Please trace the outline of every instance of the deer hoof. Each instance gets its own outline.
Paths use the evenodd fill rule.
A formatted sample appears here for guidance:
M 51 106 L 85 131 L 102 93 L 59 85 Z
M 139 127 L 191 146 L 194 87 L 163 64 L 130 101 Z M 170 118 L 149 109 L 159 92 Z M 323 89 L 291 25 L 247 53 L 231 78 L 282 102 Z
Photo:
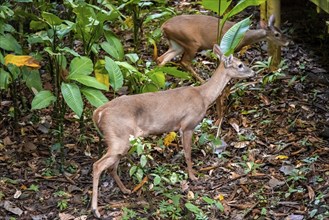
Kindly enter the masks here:
M 125 188 L 121 190 L 124 194 L 131 194 L 132 192 L 132 191 L 126 188 Z
M 97 209 L 93 209 L 92 211 L 95 218 L 100 219 L 101 217 L 101 216 L 98 210 Z

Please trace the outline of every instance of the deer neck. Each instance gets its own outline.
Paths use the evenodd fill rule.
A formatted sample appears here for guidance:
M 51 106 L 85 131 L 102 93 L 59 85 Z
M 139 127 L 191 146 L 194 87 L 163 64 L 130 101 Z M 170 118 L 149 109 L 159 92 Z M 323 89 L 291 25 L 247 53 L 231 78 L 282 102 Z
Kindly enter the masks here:
M 227 71 L 228 71 L 224 66 L 223 62 L 221 62 L 219 67 L 218 67 L 213 75 L 207 82 L 202 85 L 198 87 L 200 91 L 200 93 L 204 98 L 204 103 L 208 106 L 216 100 L 218 96 L 220 96 L 223 90 L 231 78 L 228 74 Z
M 256 43 L 260 41 L 266 40 L 267 34 L 266 30 L 264 29 L 258 29 L 256 30 L 248 30 L 245 35 L 244 37 L 238 46 L 235 50 L 235 51 L 239 51 L 242 47 Z

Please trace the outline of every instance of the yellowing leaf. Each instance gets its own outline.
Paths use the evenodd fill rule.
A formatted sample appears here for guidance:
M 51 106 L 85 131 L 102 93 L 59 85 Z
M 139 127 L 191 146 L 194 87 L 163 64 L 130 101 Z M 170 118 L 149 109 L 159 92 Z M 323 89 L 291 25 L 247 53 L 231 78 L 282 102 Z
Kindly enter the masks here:
M 248 46 L 245 46 L 239 51 L 240 55 L 244 55 L 246 52 L 250 47 L 250 45 L 246 45 Z
M 172 142 L 173 141 L 174 141 L 177 135 L 175 132 L 170 132 L 164 139 L 164 144 L 165 146 L 169 146 Z
M 146 175 L 141 182 L 133 189 L 132 193 L 133 193 L 140 189 L 144 184 L 148 182 L 148 178 Z
M 32 56 L 18 55 L 17 55 L 10 54 L 6 55 L 4 59 L 5 59 L 5 65 L 11 64 L 10 63 L 15 65 L 19 67 L 24 66 L 26 66 L 34 68 L 40 68 L 40 66 L 37 60 L 35 60 Z
M 124 22 L 127 26 L 128 28 L 132 28 L 133 26 L 133 20 L 131 16 L 129 16 L 129 18 L 128 16 Z
M 150 42 L 153 46 L 153 59 L 156 60 L 157 60 L 158 56 L 158 51 L 157 46 L 155 40 L 150 38 L 149 40 L 149 44 Z
M 278 160 L 283 160 L 288 159 L 288 156 L 283 155 L 279 155 L 274 158 Z
M 98 60 L 95 65 L 94 69 L 95 75 L 96 80 L 101 83 L 107 86 L 108 89 L 110 85 L 109 80 L 109 75 L 106 70 L 105 67 L 105 60 Z

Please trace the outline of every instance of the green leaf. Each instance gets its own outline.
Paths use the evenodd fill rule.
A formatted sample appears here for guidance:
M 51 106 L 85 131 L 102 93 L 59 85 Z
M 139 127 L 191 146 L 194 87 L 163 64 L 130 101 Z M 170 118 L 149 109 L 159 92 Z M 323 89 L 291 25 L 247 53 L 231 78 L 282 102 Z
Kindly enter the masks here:
M 159 90 L 157 86 L 153 83 L 149 83 L 145 85 L 142 87 L 142 93 L 151 92 L 155 92 Z
M 64 21 L 57 16 L 51 13 L 47 12 L 42 12 L 42 15 L 41 15 L 44 20 L 45 18 L 45 20 L 48 24 L 52 26 L 57 25 L 59 25 Z
M 0 51 L 0 63 L 4 65 L 5 61 L 4 63 L 4 58 L 2 53 Z
M 96 80 L 96 78 L 90 76 L 82 75 L 76 75 L 72 77 L 70 77 L 71 80 L 75 80 L 75 81 L 79 82 L 84 85 L 98 89 L 104 90 L 108 91 L 108 87 L 102 83 Z
M 120 41 L 113 33 L 109 32 L 105 32 L 105 36 L 107 41 L 102 43 L 101 46 L 104 50 L 116 60 L 122 60 L 124 56 L 124 52 L 123 47 Z
M 232 0 L 222 0 L 218 1 L 212 0 L 202 0 L 202 6 L 206 9 L 207 9 L 211 10 L 215 12 L 221 16 L 222 16 L 227 9 L 230 4 L 231 4 Z M 219 1 L 220 3 L 220 14 L 219 11 Z
M 176 67 L 167 67 L 163 66 L 165 67 L 157 67 L 153 70 L 156 71 L 162 71 L 168 74 L 169 75 L 179 78 L 186 79 L 190 79 L 190 74 L 186 72 L 178 70 Z
M 138 144 L 137 146 L 137 150 L 136 148 L 137 152 L 138 156 L 139 156 L 143 153 L 144 149 L 144 146 L 142 144 Z
M 189 202 L 185 204 L 185 207 L 190 211 L 196 214 L 198 214 L 202 213 L 202 210 L 196 206 L 191 203 L 189 203 Z
M 82 93 L 93 106 L 98 107 L 108 102 L 109 101 L 104 94 L 100 91 L 95 89 L 89 88 L 82 88 L 81 91 Z
M 80 57 L 80 55 L 72 49 L 67 47 L 63 47 L 65 48 L 58 48 L 58 51 L 61 51 L 62 53 L 62 51 L 70 54 L 76 57 Z
M 44 22 L 40 21 L 36 21 L 32 20 L 30 23 L 30 29 L 35 30 L 40 30 L 45 29 L 49 26 Z
M 220 49 L 223 54 L 227 56 L 228 55 L 233 53 L 235 49 L 243 38 L 246 32 L 249 28 L 249 26 L 251 22 L 250 17 L 247 18 L 239 22 L 234 25 L 226 32 L 221 41 L 220 45 Z
M 228 18 L 233 16 L 242 11 L 246 8 L 250 6 L 256 6 L 261 4 L 265 2 L 267 0 L 241 0 L 228 14 Z
M 136 178 L 137 176 L 138 181 L 142 181 L 143 175 L 144 175 L 144 171 L 142 169 L 138 168 L 136 174 Z
M 40 73 L 36 70 L 31 70 L 33 71 L 27 71 L 24 73 L 23 71 L 23 76 L 26 82 L 26 85 L 31 89 L 33 88 L 37 90 L 37 91 L 41 91 L 42 89 L 42 82 L 40 77 Z
M 48 107 L 51 104 L 56 101 L 56 97 L 49 91 L 47 90 L 45 91 L 41 91 L 38 93 L 36 95 L 32 101 L 32 110 L 36 109 L 40 109 Z
M 111 59 L 112 58 L 106 56 L 105 59 L 105 67 L 109 74 L 110 80 L 110 84 L 112 88 L 116 91 L 122 87 L 123 83 L 123 75 L 119 67 L 115 62 L 115 61 Z
M 177 183 L 178 179 L 178 177 L 177 173 L 173 172 L 175 173 L 172 173 L 171 177 L 170 175 L 170 180 L 172 184 L 173 184 Z
M 137 170 L 137 166 L 134 165 L 134 167 L 133 165 L 129 171 L 129 175 L 132 176 Z
M 125 54 L 125 55 L 132 63 L 136 63 L 139 59 L 139 56 L 135 53 L 131 53 L 129 54 Z
M 93 64 L 90 58 L 86 57 L 75 57 L 71 62 L 70 66 L 70 70 L 69 74 L 68 79 L 70 79 L 76 75 L 89 75 L 92 73 L 93 69 Z
M 145 167 L 145 166 L 147 162 L 147 157 L 144 155 L 143 154 L 140 158 L 140 161 L 141 167 Z
M 222 212 L 224 211 L 224 207 L 221 202 L 217 201 L 215 201 L 215 204 L 218 209 Z
M 115 63 L 119 65 L 121 67 L 122 67 L 131 72 L 140 72 L 135 67 L 128 63 L 127 62 L 115 61 Z
M 62 82 L 61 89 L 64 99 L 69 107 L 80 117 L 81 117 L 83 110 L 83 103 L 79 87 L 75 84 L 70 83 L 66 83 Z
M 153 183 L 155 186 L 160 184 L 161 180 L 161 177 L 159 175 L 155 174 L 152 174 L 155 176 L 154 179 Z
M 4 70 L 5 69 L 0 68 L 0 89 L 4 89 L 5 90 L 7 89 L 10 82 L 10 74 Z
M 152 82 L 160 88 L 164 88 L 165 84 L 165 77 L 163 73 L 164 72 L 156 71 L 151 71 L 147 73 L 148 77 L 152 80 Z
M 4 35 L 0 35 L 0 48 L 1 48 L 8 51 L 13 51 L 17 54 L 22 54 L 22 48 L 21 46 L 11 34 L 6 34 Z
M 206 196 L 203 196 L 202 199 L 207 203 L 210 205 L 214 204 L 216 202 L 214 200 Z

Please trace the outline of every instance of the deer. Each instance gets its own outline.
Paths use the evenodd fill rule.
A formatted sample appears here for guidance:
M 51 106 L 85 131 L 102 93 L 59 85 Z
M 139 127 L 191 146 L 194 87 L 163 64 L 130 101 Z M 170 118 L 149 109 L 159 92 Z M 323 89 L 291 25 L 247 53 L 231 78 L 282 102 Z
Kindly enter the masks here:
M 168 40 L 169 48 L 164 54 L 157 58 L 157 62 L 159 66 L 163 66 L 177 56 L 182 55 L 180 62 L 182 66 L 192 74 L 192 76 L 202 83 L 204 83 L 204 81 L 192 67 L 191 63 L 196 53 L 202 50 L 211 49 L 216 42 L 217 44 L 218 26 L 219 18 L 205 15 L 178 15 L 166 21 L 161 27 L 164 37 Z M 289 42 L 287 38 L 282 34 L 281 30 L 274 26 L 275 20 L 274 15 L 271 15 L 267 26 L 265 22 L 260 22 L 261 29 L 248 30 L 242 40 L 236 48 L 235 51 L 239 51 L 244 47 L 262 41 L 267 40 L 272 42 L 279 46 L 288 46 Z M 234 22 L 226 21 L 222 30 L 222 36 L 236 23 Z
M 222 54 L 219 47 L 216 43 L 212 49 L 221 62 L 210 79 L 205 83 L 197 87 L 189 86 L 162 91 L 131 95 L 124 95 L 116 98 L 96 109 L 93 114 L 93 120 L 99 131 L 103 134 L 107 149 L 106 153 L 98 160 L 93 165 L 93 179 L 92 202 L 91 207 L 95 217 L 99 218 L 101 216 L 98 210 L 98 186 L 101 173 L 106 169 L 110 169 L 110 173 L 120 189 L 125 195 L 132 192 L 124 186 L 117 173 L 117 169 L 121 158 L 130 150 L 129 139 L 132 134 L 135 138 L 164 133 L 172 131 L 179 131 L 181 135 L 181 139 L 189 178 L 193 181 L 198 180 L 192 167 L 191 152 L 192 137 L 194 129 L 204 117 L 208 108 L 222 92 L 227 83 L 233 78 L 246 78 L 254 76 L 254 72 L 242 62 L 231 55 L 227 57 Z

